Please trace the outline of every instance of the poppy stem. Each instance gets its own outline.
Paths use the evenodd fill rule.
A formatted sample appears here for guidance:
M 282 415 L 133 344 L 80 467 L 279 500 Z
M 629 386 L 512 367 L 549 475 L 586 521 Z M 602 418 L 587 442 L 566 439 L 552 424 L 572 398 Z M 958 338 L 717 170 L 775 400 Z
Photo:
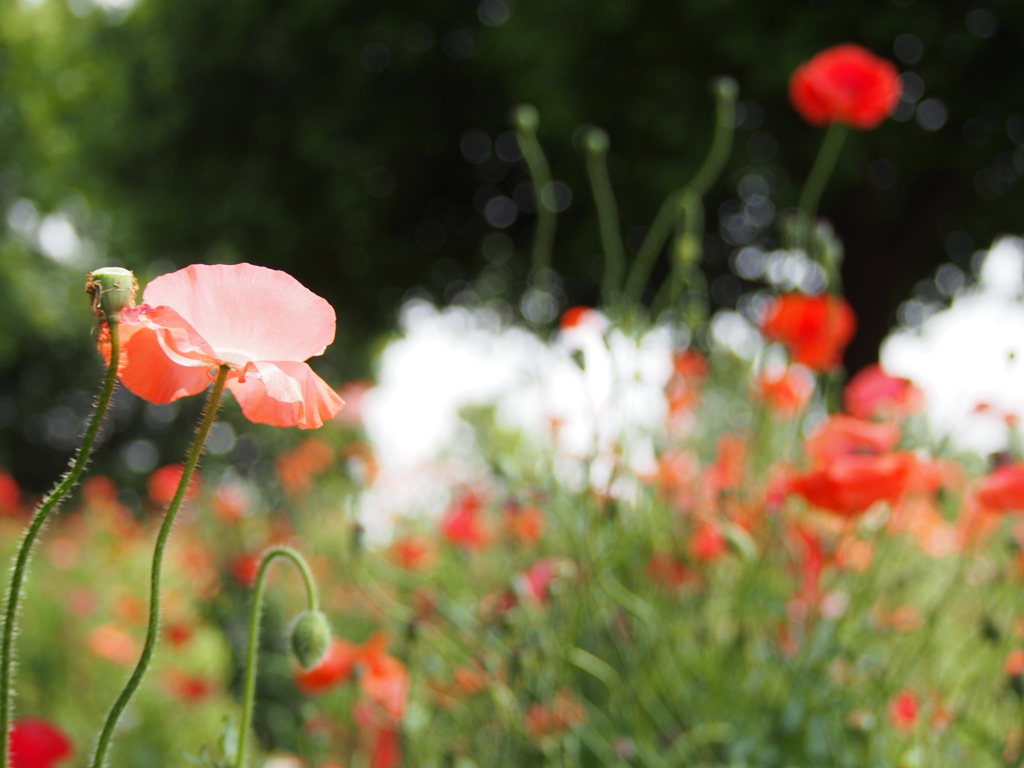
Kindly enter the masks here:
M 206 439 L 215 420 L 230 368 L 226 365 L 221 365 L 199 425 L 196 438 L 190 450 L 184 470 L 176 492 L 169 506 L 158 534 L 152 564 L 150 588 L 150 608 L 146 639 L 141 658 L 127 683 L 108 714 L 99 738 L 91 763 L 92 768 L 102 768 L 116 726 L 120 716 L 144 678 L 155 649 L 159 631 L 162 565 L 165 552 L 172 528 L 200 459 Z
M 716 105 L 716 121 L 711 147 L 704 161 L 687 185 L 670 193 L 662 204 L 650 229 L 644 239 L 627 279 L 625 293 L 633 302 L 639 302 L 658 256 L 681 215 L 689 217 L 693 208 L 692 197 L 696 195 L 698 204 L 721 174 L 731 153 L 735 129 L 735 111 L 738 94 L 738 86 L 733 78 L 723 77 L 717 79 L 714 85 L 717 98 Z M 674 278 L 670 278 L 669 289 L 670 294 Z M 658 306 L 660 302 L 656 299 L 653 305 Z M 659 291 L 660 297 L 664 299 L 664 293 Z
M 238 733 L 238 743 L 235 759 L 235 768 L 245 768 L 247 742 L 253 714 L 255 698 L 260 629 L 266 578 L 272 561 L 277 558 L 285 558 L 291 561 L 301 573 L 306 588 L 308 611 L 318 611 L 318 597 L 316 585 L 307 561 L 295 550 L 289 547 L 280 546 L 269 549 L 262 557 L 256 581 L 254 587 L 253 600 L 250 616 L 241 721 Z
M 37 509 L 22 540 L 13 565 L 11 581 L 7 591 L 3 624 L 2 647 L 0 651 L 0 768 L 5 768 L 9 765 L 10 735 L 12 722 L 13 694 L 14 640 L 17 634 L 18 610 L 32 548 L 47 520 L 75 485 L 85 468 L 109 406 L 116 382 L 120 352 L 119 321 L 107 323 L 110 334 L 110 360 L 99 398 L 84 437 L 70 469 Z
M 532 253 L 532 270 L 535 287 L 539 289 L 544 288 L 542 275 L 550 266 L 556 228 L 556 210 L 544 204 L 544 194 L 551 182 L 550 168 L 536 132 L 539 125 L 539 116 L 537 111 L 532 105 L 521 105 L 515 110 L 514 119 L 519 145 L 528 168 L 533 183 L 538 217 L 534 237 Z
M 802 216 L 803 241 L 809 248 L 811 239 L 811 232 L 822 194 L 838 160 L 848 132 L 848 126 L 843 123 L 835 122 L 829 127 L 814 164 L 808 176 L 800 196 L 798 206 Z
M 606 159 L 609 146 L 609 138 L 606 132 L 597 127 L 589 131 L 584 140 L 588 173 L 597 210 L 602 247 L 604 252 L 603 303 L 607 306 L 617 299 L 621 288 L 625 270 L 625 255 L 622 240 L 617 206 L 608 171 Z

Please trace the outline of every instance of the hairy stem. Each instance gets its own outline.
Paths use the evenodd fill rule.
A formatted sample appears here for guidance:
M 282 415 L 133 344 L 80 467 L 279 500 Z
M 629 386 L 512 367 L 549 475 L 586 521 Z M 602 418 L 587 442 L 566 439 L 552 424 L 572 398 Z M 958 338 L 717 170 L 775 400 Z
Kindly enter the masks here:
M 91 763 L 92 768 L 101 768 L 105 763 L 105 758 L 118 720 L 146 674 L 157 643 L 159 629 L 162 567 L 164 555 L 172 528 L 202 454 L 204 443 L 215 420 L 229 370 L 228 366 L 222 365 L 218 370 L 216 380 L 200 422 L 195 440 L 190 450 L 181 480 L 168 509 L 158 534 L 152 564 L 150 587 L 150 608 L 146 639 L 141 658 L 123 690 L 108 714 L 99 738 Z
M 111 349 L 111 357 L 100 395 L 81 445 L 68 472 L 38 507 L 23 538 L 13 564 L 11 581 L 7 591 L 3 623 L 2 646 L 0 650 L 0 767 L 5 768 L 9 765 L 10 738 L 13 704 L 14 641 L 17 634 L 18 610 L 32 548 L 47 520 L 78 481 L 86 466 L 115 388 L 120 351 L 119 322 L 109 323 Z
M 266 578 L 272 561 L 279 557 L 289 559 L 300 572 L 303 578 L 307 594 L 308 611 L 318 611 L 318 599 L 315 581 L 308 565 L 304 558 L 294 549 L 281 546 L 269 549 L 262 558 L 255 585 L 249 625 L 242 712 L 235 763 L 236 768 L 245 768 L 247 742 L 254 708 L 258 659 L 260 625 Z

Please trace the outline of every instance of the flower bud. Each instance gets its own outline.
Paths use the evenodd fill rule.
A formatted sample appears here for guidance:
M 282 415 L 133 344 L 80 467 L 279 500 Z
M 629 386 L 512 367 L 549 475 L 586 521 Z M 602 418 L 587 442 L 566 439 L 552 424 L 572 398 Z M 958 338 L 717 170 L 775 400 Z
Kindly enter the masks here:
M 513 121 L 517 129 L 523 132 L 530 133 L 535 133 L 539 126 L 539 114 L 536 108 L 528 104 L 524 104 L 516 107 L 513 112 Z
M 304 669 L 312 669 L 322 660 L 327 651 L 331 641 L 332 633 L 327 617 L 321 611 L 304 611 L 298 618 L 292 630 L 291 637 L 291 647 L 296 658 Z
M 734 78 L 727 76 L 722 76 L 717 78 L 713 82 L 713 88 L 719 97 L 731 99 L 736 99 L 739 92 L 739 86 L 737 82 Z
M 588 153 L 599 156 L 604 156 L 608 151 L 610 144 L 610 140 L 608 134 L 603 130 L 599 128 L 592 128 L 586 134 L 584 141 L 584 145 Z
M 127 269 L 115 267 L 98 269 L 87 276 L 85 290 L 91 296 L 94 315 L 109 322 L 119 322 L 121 310 L 127 307 L 134 306 L 138 283 L 133 273 Z

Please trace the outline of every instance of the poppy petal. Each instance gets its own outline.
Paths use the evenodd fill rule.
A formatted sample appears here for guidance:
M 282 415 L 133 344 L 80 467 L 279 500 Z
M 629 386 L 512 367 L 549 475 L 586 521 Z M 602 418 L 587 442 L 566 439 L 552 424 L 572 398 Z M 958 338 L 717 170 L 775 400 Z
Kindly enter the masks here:
M 195 265 L 154 279 L 144 290 L 144 301 L 153 306 L 165 305 L 174 308 L 218 354 L 222 360 L 234 363 L 238 359 L 300 362 L 322 353 L 335 337 L 336 315 L 330 304 L 284 272 L 243 263 L 234 265 Z
M 253 422 L 285 427 L 296 426 L 305 429 L 319 428 L 328 420 L 334 417 L 345 403 L 332 388 L 325 382 L 304 362 L 283 361 L 265 362 L 254 362 L 248 367 L 256 373 L 243 379 L 230 379 L 227 385 L 238 401 L 246 418 Z

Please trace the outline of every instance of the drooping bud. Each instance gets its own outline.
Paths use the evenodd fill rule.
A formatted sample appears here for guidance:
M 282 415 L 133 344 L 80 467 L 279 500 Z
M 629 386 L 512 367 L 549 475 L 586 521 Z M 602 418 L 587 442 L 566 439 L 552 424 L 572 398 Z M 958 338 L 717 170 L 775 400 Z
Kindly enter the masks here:
M 312 669 L 322 660 L 330 645 L 332 637 L 331 629 L 326 616 L 321 611 L 304 611 L 297 619 L 291 632 L 291 647 L 296 658 L 304 669 Z
M 115 267 L 98 269 L 87 276 L 85 290 L 91 296 L 94 315 L 98 318 L 113 323 L 119 322 L 121 310 L 127 307 L 134 306 L 138 283 L 133 273 L 127 269 Z
M 713 82 L 713 89 L 719 97 L 731 99 L 736 99 L 739 92 L 739 86 L 737 82 L 734 78 L 727 76 L 722 76 L 717 78 Z
M 587 152 L 597 156 L 603 156 L 609 151 L 610 141 L 608 134 L 602 129 L 596 127 L 589 130 L 584 138 L 584 142 Z
M 529 133 L 535 133 L 539 126 L 539 114 L 536 108 L 528 104 L 523 104 L 516 107 L 513 112 L 513 122 L 518 130 Z

